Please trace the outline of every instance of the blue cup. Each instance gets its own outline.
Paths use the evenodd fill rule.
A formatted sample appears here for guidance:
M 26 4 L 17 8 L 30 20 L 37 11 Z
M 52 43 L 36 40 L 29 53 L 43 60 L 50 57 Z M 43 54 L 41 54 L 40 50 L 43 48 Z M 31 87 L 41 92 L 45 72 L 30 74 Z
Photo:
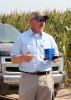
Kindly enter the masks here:
M 54 48 L 50 48 L 48 49 L 44 49 L 45 57 L 44 59 L 47 60 L 52 60 L 54 55 L 54 50 L 55 52 Z

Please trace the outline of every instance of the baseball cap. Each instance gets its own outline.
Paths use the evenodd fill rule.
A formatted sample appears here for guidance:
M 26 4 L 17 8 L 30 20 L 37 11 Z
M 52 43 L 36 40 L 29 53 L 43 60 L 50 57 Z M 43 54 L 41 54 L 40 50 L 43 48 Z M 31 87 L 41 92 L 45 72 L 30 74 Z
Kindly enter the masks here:
M 30 18 L 35 18 L 36 19 L 40 17 L 44 17 L 47 21 L 48 17 L 44 12 L 39 11 L 35 11 L 34 13 L 33 11 L 30 15 Z

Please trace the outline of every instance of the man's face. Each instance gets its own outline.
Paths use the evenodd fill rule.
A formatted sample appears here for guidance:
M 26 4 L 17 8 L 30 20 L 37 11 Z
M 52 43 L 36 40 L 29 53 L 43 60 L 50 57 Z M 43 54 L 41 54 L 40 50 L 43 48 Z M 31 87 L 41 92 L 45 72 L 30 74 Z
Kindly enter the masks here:
M 43 29 L 45 25 L 46 21 L 45 17 L 41 16 L 43 17 L 39 17 L 33 18 L 31 20 L 31 27 L 35 28 L 36 29 L 43 30 Z

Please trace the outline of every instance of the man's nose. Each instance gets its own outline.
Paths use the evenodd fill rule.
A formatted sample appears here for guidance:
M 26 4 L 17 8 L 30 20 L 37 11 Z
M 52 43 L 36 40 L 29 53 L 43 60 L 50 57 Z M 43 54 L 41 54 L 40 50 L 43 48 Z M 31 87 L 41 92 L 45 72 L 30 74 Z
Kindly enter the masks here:
M 43 21 L 42 20 L 41 25 L 45 25 L 45 22 Z

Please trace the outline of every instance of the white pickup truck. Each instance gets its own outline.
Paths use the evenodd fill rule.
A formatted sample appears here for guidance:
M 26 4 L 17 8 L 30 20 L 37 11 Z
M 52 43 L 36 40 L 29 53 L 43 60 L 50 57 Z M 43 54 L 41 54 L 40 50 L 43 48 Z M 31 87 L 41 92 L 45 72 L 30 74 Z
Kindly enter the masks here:
M 18 36 L 19 31 L 12 26 L 7 24 L 0 24 L 0 93 L 4 93 L 4 90 L 8 89 L 7 88 L 7 86 L 14 85 L 14 86 L 19 84 L 20 75 L 19 66 L 17 64 L 13 64 L 11 61 L 10 56 L 10 51 L 13 45 L 14 41 L 16 37 L 17 34 Z M 65 73 L 63 69 L 63 56 L 59 58 L 59 62 L 55 63 L 52 63 L 52 74 L 54 81 L 55 94 L 55 96 L 58 90 L 61 86 L 61 85 L 63 82 L 65 75 Z

